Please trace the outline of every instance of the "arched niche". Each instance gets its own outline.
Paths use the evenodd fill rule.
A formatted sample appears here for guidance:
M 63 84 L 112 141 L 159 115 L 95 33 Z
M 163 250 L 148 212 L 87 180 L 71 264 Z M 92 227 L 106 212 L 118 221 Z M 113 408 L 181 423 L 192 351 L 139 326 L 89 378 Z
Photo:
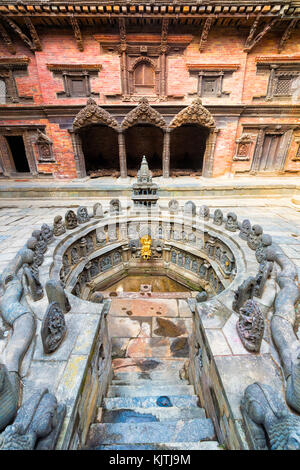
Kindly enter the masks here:
M 146 57 L 139 57 L 133 64 L 131 69 L 129 70 L 131 86 L 131 94 L 142 95 L 155 95 L 159 93 L 158 86 L 158 73 L 155 66 L 154 62 L 150 58 Z

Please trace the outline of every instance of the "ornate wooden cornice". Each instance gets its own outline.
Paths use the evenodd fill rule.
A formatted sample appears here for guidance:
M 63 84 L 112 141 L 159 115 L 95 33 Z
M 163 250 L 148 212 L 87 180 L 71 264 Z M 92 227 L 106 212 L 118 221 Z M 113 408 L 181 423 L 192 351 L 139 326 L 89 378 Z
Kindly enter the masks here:
M 52 71 L 54 72 L 56 71 L 60 72 L 65 70 L 68 71 L 97 71 L 101 70 L 102 66 L 101 64 L 47 64 L 47 68 Z
M 30 61 L 30 58 L 28 57 L 23 56 L 21 57 L 0 57 L 0 66 L 16 67 L 17 68 L 19 66 L 23 67 L 28 65 Z
M 188 70 L 193 71 L 207 70 L 220 71 L 233 71 L 237 70 L 240 66 L 240 64 L 220 64 L 222 63 L 214 64 L 203 64 L 187 63 L 186 65 L 188 69 Z
M 169 1 L 154 2 L 152 3 L 146 0 L 135 1 L 130 3 L 124 0 L 104 1 L 46 1 L 48 2 L 34 0 L 28 5 L 17 1 L 11 2 L 2 1 L 0 8 L 0 12 L 7 15 L 12 16 L 27 14 L 41 16 L 70 16 L 70 14 L 82 16 L 116 16 L 120 15 L 125 16 L 158 15 L 171 16 L 200 17 L 214 15 L 214 17 L 251 16 L 255 17 L 259 13 L 265 16 L 272 17 L 276 16 L 279 18 L 284 15 L 287 18 L 291 18 L 295 15 L 299 14 L 299 3 L 295 1 L 286 2 L 282 1 L 253 0 L 250 2 L 246 0 L 221 2 L 221 0 L 207 0 L 200 3 L 195 0 L 174 4 Z
M 266 64 L 287 63 L 299 63 L 300 61 L 300 55 L 296 55 L 292 56 L 288 55 L 289 56 L 279 55 L 276 55 L 272 56 L 256 56 L 255 60 L 257 64 Z

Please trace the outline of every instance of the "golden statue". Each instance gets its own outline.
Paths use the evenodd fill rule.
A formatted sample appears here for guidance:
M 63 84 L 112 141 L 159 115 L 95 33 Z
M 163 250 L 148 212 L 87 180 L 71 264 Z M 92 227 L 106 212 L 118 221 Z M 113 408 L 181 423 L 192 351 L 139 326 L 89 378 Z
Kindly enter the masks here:
M 152 253 L 151 248 L 152 240 L 150 236 L 148 235 L 146 235 L 140 238 L 141 245 L 142 243 L 141 255 L 143 259 L 148 260 L 151 258 Z

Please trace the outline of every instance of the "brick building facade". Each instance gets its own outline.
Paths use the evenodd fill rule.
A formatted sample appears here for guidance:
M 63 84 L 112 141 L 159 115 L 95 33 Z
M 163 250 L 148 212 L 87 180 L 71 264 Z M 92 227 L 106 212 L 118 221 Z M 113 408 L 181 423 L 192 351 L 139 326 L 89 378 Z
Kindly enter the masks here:
M 146 155 L 154 175 L 168 176 L 190 174 L 215 177 L 231 173 L 235 175 L 298 175 L 300 170 L 300 5 L 298 1 L 243 1 L 236 2 L 200 1 L 106 2 L 0 1 L 0 177 L 5 178 L 37 177 L 80 178 L 90 174 L 122 176 L 135 175 L 142 155 Z

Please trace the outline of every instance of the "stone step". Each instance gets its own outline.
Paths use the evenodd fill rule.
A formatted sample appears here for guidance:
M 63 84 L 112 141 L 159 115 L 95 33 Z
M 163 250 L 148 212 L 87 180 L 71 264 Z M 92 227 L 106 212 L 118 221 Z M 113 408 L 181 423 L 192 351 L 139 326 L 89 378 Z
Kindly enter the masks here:
M 136 408 L 133 410 L 128 409 L 108 410 L 104 410 L 102 417 L 102 423 L 133 422 L 165 421 L 186 420 L 197 418 L 206 418 L 205 409 L 198 407 L 188 408 L 166 407 L 167 408 L 159 407 L 154 408 Z
M 153 356 L 159 358 L 189 358 L 189 350 L 188 337 L 181 336 L 176 338 L 158 337 L 143 337 L 133 338 L 115 337 L 111 339 L 112 347 L 112 356 L 116 358 L 140 358 L 151 357 Z
M 157 380 L 145 379 L 136 377 L 134 378 L 129 378 L 125 380 L 113 379 L 111 385 L 117 386 L 128 385 L 141 385 L 146 386 L 151 384 L 153 386 L 166 386 L 189 385 L 189 382 L 186 380 L 181 380 L 178 376 L 178 378 L 164 380 L 162 376 L 162 380 Z
M 87 442 L 87 447 L 94 447 L 103 444 L 137 444 L 179 442 L 197 442 L 205 440 L 213 440 L 215 436 L 214 428 L 211 419 L 194 419 L 186 421 L 162 422 L 126 423 L 109 423 L 91 424 Z
M 170 358 L 144 357 L 142 358 L 119 358 L 113 359 L 112 363 L 112 367 L 115 375 L 122 373 L 139 373 L 143 372 L 144 373 L 163 372 L 167 372 L 175 374 L 178 374 L 180 369 L 181 369 L 187 360 L 187 358 Z
M 131 383 L 134 382 L 134 383 L 140 380 L 157 381 L 175 381 L 184 382 L 180 379 L 179 370 L 175 371 L 172 369 L 169 371 L 160 371 L 138 372 L 131 372 L 115 373 L 113 377 L 113 381 L 122 381 Z
M 104 398 L 103 403 L 103 408 L 108 410 L 119 409 L 153 408 L 162 408 L 157 405 L 157 400 L 159 396 L 141 396 L 137 397 L 126 397 Z M 169 395 L 168 397 L 173 407 L 184 408 L 189 408 L 193 407 L 198 406 L 198 397 L 195 395 L 189 395 L 177 396 Z
M 107 393 L 107 397 L 124 397 L 155 396 L 167 396 L 172 394 L 173 396 L 178 395 L 194 395 L 194 387 L 191 385 L 180 385 L 166 386 L 162 385 L 158 386 L 154 386 L 150 383 L 146 385 L 136 385 L 132 386 L 128 385 L 121 386 L 113 385 L 110 386 Z
M 177 442 L 165 443 L 131 444 L 100 445 L 94 448 L 94 450 L 150 450 L 222 450 L 222 448 L 217 441 L 204 441 L 202 442 Z

